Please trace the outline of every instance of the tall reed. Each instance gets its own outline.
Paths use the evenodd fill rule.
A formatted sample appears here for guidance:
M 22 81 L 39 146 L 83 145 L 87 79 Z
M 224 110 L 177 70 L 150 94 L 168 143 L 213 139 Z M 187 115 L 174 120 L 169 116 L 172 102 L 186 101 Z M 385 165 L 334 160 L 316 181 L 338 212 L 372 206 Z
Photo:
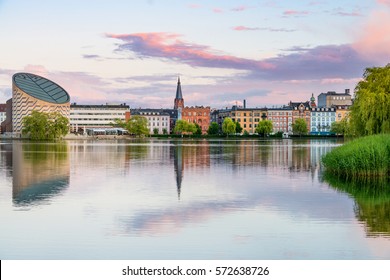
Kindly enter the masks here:
M 349 178 L 364 177 L 390 176 L 390 134 L 380 134 L 359 138 L 354 140 L 334 149 L 322 157 L 322 161 L 326 169 L 326 171 L 339 177 Z

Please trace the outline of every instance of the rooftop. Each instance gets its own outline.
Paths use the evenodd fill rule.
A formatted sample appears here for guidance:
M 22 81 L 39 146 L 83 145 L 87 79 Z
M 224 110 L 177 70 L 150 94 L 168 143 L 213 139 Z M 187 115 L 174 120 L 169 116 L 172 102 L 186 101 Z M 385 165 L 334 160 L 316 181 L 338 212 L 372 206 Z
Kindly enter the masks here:
M 37 75 L 28 73 L 17 73 L 13 75 L 13 80 L 14 84 L 26 93 L 35 98 L 48 102 L 57 104 L 61 104 L 66 103 L 70 101 L 70 97 L 68 93 L 61 87 L 57 84 L 47 79 Z

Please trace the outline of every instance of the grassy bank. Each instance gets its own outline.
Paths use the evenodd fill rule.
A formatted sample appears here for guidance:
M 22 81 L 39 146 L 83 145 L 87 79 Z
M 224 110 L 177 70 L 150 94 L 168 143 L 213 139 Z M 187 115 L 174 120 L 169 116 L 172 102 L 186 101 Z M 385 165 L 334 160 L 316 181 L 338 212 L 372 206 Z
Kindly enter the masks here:
M 374 135 L 356 139 L 341 146 L 334 149 L 323 157 L 322 160 L 327 172 L 342 177 L 350 178 L 357 177 L 365 177 L 390 176 L 390 134 L 382 134 L 380 135 Z

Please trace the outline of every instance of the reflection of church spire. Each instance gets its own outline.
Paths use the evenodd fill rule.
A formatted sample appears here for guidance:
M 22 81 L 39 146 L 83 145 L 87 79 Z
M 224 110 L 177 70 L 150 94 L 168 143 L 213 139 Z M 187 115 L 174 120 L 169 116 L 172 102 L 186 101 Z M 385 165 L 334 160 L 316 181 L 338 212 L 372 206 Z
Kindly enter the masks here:
M 175 172 L 177 189 L 178 194 L 178 198 L 180 201 L 181 187 L 183 176 L 183 165 L 182 150 L 182 146 L 180 145 L 181 146 L 176 146 L 174 149 L 174 168 Z

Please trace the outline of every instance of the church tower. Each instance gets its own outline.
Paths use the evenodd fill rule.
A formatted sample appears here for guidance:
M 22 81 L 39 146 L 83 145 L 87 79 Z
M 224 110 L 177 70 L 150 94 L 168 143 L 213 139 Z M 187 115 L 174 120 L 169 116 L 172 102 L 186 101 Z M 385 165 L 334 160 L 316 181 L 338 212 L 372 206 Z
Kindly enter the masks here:
M 179 109 L 179 108 L 183 109 L 184 107 L 184 100 L 182 96 L 182 92 L 181 88 L 180 77 L 178 77 L 178 81 L 177 85 L 176 96 L 174 102 L 174 109 Z
M 312 97 L 310 99 L 310 107 L 312 108 L 316 108 L 317 106 L 315 102 L 315 98 L 313 93 L 312 92 Z

